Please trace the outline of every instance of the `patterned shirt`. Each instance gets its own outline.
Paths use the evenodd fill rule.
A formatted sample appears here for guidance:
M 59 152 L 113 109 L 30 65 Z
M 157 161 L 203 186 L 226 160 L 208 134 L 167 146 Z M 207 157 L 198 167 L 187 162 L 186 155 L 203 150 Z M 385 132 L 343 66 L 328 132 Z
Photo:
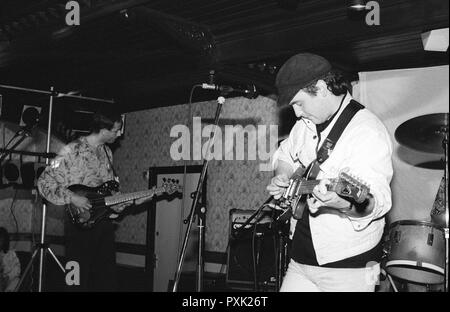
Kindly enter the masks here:
M 445 227 L 446 223 L 445 218 L 445 177 L 442 177 L 438 191 L 436 195 L 435 200 L 433 204 L 432 209 L 430 213 L 432 221 L 436 224 Z
M 85 136 L 63 147 L 59 154 L 43 172 L 38 179 L 37 186 L 40 193 L 47 200 L 56 205 L 70 204 L 72 193 L 67 187 L 74 184 L 82 184 L 91 187 L 96 187 L 107 181 L 114 179 L 114 174 L 109 159 L 112 164 L 112 153 L 108 146 L 102 144 L 96 147 L 90 145 Z
M 0 251 L 0 292 L 7 291 L 14 291 L 16 286 L 19 281 L 21 272 L 21 267 L 19 259 L 17 256 L 15 251 L 9 250 L 6 254 L 2 251 Z

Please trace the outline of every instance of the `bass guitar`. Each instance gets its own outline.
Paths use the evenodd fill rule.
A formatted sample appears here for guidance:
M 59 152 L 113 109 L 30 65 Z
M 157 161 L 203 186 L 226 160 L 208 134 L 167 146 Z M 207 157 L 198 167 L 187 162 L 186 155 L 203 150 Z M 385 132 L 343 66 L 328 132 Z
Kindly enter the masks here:
M 70 218 L 71 222 L 79 227 L 86 229 L 94 227 L 100 221 L 108 218 L 112 219 L 119 216 L 113 209 L 109 207 L 122 203 L 146 197 L 151 197 L 156 195 L 160 195 L 165 193 L 170 195 L 181 190 L 181 186 L 179 185 L 177 180 L 163 178 L 163 183 L 161 187 L 143 191 L 113 195 L 113 192 L 118 192 L 119 184 L 115 180 L 108 181 L 97 187 L 90 187 L 79 184 L 69 186 L 68 189 L 76 194 L 87 198 L 92 206 L 89 210 L 83 210 L 71 204 L 66 205 L 66 210 Z

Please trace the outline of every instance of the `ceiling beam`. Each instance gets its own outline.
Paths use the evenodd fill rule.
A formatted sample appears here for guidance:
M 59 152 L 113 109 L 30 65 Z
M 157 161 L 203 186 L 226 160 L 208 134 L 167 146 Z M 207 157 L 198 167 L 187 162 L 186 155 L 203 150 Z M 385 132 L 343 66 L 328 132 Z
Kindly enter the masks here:
M 285 20 L 281 20 L 251 28 L 243 29 L 239 32 L 216 37 L 217 55 L 217 61 L 224 63 L 240 63 L 262 58 L 279 57 L 283 55 L 289 56 L 295 53 L 328 46 L 332 44 L 348 44 L 355 42 L 379 38 L 390 34 L 414 30 L 419 32 L 429 27 L 448 27 L 448 0 L 413 1 L 397 0 L 391 0 L 381 7 L 380 14 L 380 25 L 368 26 L 364 20 L 356 21 L 348 19 L 346 7 L 342 5 L 343 1 L 333 2 L 334 7 L 328 7 L 312 16 L 307 16 L 301 12 L 287 16 Z

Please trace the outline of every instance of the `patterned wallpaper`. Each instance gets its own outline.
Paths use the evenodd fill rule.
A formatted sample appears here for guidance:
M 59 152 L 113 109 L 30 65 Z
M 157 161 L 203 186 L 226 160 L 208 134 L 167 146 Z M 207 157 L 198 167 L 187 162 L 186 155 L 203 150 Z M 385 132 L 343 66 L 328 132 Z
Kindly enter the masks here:
M 202 119 L 202 127 L 212 123 L 217 107 L 216 101 L 195 103 L 154 109 L 130 113 L 126 115 L 125 133 L 114 153 L 114 163 L 120 179 L 122 192 L 129 192 L 147 189 L 148 183 L 142 174 L 151 166 L 176 166 L 201 164 L 202 160 L 174 161 L 170 155 L 170 147 L 177 137 L 170 137 L 171 128 L 176 125 L 185 125 L 190 127 L 194 116 Z M 270 133 L 267 126 L 267 131 L 255 135 L 256 141 L 250 138 L 245 140 L 244 160 L 224 160 L 224 153 L 234 159 L 232 151 L 223 149 L 222 160 L 211 160 L 208 167 L 207 190 L 206 251 L 226 251 L 228 240 L 229 210 L 234 208 L 243 209 L 255 209 L 268 198 L 265 188 L 273 173 L 266 171 L 260 171 L 260 160 L 248 159 L 247 145 L 255 146 L 259 136 L 266 139 L 266 153 L 269 152 L 269 136 L 277 136 L 276 132 Z M 260 96 L 254 100 L 240 97 L 227 99 L 222 108 L 221 121 L 222 138 L 225 138 L 224 125 L 240 126 L 278 125 L 278 112 L 275 101 L 266 97 Z M 16 218 L 20 233 L 39 233 L 41 224 L 42 206 L 39 200 L 32 196 L 16 200 L 12 206 L 13 214 L 10 209 L 14 193 L 11 187 L 0 191 L 0 226 L 6 226 L 12 233 L 16 232 Z M 126 216 L 119 224 L 116 234 L 116 241 L 134 244 L 146 244 L 147 211 Z M 60 235 L 64 233 L 62 218 L 63 211 L 49 204 L 46 217 L 47 234 Z M 45 137 L 40 136 L 36 140 L 27 142 L 18 149 L 39 152 L 45 151 Z M 61 142 L 52 139 L 51 151 L 56 152 L 63 146 Z M 13 134 L 3 127 L 6 140 Z M 202 146 L 208 138 L 202 138 Z
M 190 108 L 188 104 L 129 113 L 126 117 L 125 133 L 119 147 L 114 154 L 114 161 L 116 169 L 121 179 L 122 192 L 135 191 L 148 187 L 142 173 L 150 167 L 157 166 L 184 166 L 184 160 L 174 161 L 170 155 L 170 147 L 177 137 L 170 137 L 171 128 L 176 125 L 189 125 L 193 117 L 201 117 L 202 126 L 212 123 L 217 106 L 216 101 L 194 103 Z M 248 153 L 246 147 L 244 160 L 225 160 L 224 155 L 221 160 L 212 159 L 209 163 L 207 181 L 207 211 L 205 249 L 209 251 L 226 251 L 228 240 L 229 210 L 234 208 L 243 209 L 257 209 L 268 197 L 265 187 L 272 176 L 272 172 L 259 170 L 260 161 L 248 159 Z M 236 98 L 227 99 L 222 108 L 221 121 L 222 138 L 225 138 L 224 125 L 229 124 L 233 126 L 240 124 L 244 127 L 251 124 L 257 129 L 257 125 L 278 125 L 278 112 L 275 101 L 266 97 L 260 96 L 256 99 Z M 146 233 L 147 213 L 143 212 L 138 214 L 127 216 L 121 223 L 116 233 L 117 241 L 138 244 L 146 244 Z M 266 151 L 269 152 L 269 137 L 278 135 L 269 131 L 267 126 L 267 132 L 257 132 L 256 137 L 261 136 L 266 138 Z M 186 165 L 201 164 L 201 161 L 186 161 Z M 245 143 L 251 146 L 257 143 L 251 139 Z M 202 145 L 206 142 L 208 138 L 203 138 Z

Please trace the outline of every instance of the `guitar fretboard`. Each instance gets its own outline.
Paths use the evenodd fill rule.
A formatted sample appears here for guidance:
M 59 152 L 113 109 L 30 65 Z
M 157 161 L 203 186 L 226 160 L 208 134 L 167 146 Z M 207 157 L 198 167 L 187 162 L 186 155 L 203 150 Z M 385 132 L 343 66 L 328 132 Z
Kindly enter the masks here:
M 294 179 L 290 184 L 285 193 L 288 196 L 310 194 L 313 192 L 314 187 L 318 185 L 320 182 L 320 180 L 310 180 L 298 179 Z M 330 179 L 331 183 L 327 185 L 328 192 L 329 191 L 335 191 L 343 185 L 339 180 L 340 179 Z
M 165 192 L 165 187 L 160 187 L 162 188 L 150 189 L 152 190 L 141 191 L 130 193 L 114 195 L 106 197 L 105 198 L 105 204 L 108 206 L 114 205 L 126 202 L 145 197 L 151 196 Z

